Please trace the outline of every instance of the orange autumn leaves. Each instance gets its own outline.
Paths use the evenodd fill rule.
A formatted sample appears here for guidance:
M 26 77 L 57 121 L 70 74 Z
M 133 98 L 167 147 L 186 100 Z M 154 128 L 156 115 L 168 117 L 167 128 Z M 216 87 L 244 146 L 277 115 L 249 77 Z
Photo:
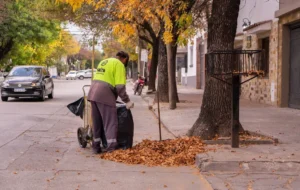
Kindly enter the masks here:
M 140 164 L 150 166 L 189 166 L 195 164 L 195 160 L 196 154 L 202 153 L 206 151 L 205 145 L 200 138 L 196 137 L 184 137 L 170 140 L 158 141 L 144 140 L 140 143 L 136 145 L 131 149 L 123 150 L 117 150 L 113 152 L 101 154 L 100 158 L 113 161 L 129 164 Z
M 192 14 L 189 10 L 189 6 L 193 5 L 193 1 L 183 0 L 171 1 L 173 0 L 146 0 L 142 1 L 138 0 L 115 0 L 113 1 L 107 0 L 56 0 L 57 3 L 66 3 L 73 7 L 74 12 L 85 4 L 91 5 L 96 9 L 94 10 L 101 9 L 108 11 L 114 19 L 111 23 L 112 28 L 115 35 L 120 36 L 120 42 L 126 41 L 133 36 L 138 37 L 138 27 L 142 25 L 144 21 L 149 22 L 154 31 L 158 34 L 160 26 L 159 22 L 163 22 L 164 28 L 163 39 L 166 44 L 170 43 L 174 41 L 174 36 L 179 34 L 178 43 L 183 44 L 187 43 L 187 39 L 191 37 L 195 34 L 195 29 L 190 27 L 192 22 Z M 177 25 L 176 30 L 173 30 L 174 25 Z

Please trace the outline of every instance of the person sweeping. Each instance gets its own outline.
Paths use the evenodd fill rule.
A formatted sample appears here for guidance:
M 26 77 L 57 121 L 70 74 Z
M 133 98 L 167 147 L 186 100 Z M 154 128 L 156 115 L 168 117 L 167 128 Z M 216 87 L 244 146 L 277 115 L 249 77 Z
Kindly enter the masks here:
M 106 151 L 112 151 L 118 148 L 117 139 L 118 121 L 116 103 L 117 98 L 120 97 L 123 102 L 126 103 L 126 108 L 129 109 L 134 107 L 134 103 L 130 99 L 126 91 L 126 73 L 125 68 L 127 65 L 129 60 L 129 56 L 125 51 L 121 51 L 116 54 L 116 58 L 109 58 L 102 61 L 98 64 L 97 70 L 94 76 L 92 84 L 88 96 L 88 100 L 90 101 L 92 110 L 93 134 L 93 152 L 97 154 L 102 152 L 100 145 L 102 140 L 103 147 L 106 147 Z

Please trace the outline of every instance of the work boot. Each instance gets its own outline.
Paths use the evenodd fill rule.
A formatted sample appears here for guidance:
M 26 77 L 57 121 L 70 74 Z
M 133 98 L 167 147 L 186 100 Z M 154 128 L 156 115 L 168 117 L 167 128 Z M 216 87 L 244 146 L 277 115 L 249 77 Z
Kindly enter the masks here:
M 100 146 L 100 142 L 95 142 L 97 143 L 93 142 L 92 147 L 94 155 L 95 154 L 100 154 L 102 151 Z

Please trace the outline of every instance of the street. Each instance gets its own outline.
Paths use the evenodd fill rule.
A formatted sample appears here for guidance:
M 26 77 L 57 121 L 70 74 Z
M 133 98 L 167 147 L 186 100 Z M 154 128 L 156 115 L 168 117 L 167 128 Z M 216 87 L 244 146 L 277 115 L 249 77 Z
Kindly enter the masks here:
M 7 102 L 0 102 L 0 109 L 0 178 L 1 190 L 27 190 L 62 189 L 66 190 L 85 189 L 144 189 L 204 189 L 202 190 L 211 189 L 209 184 L 195 168 L 189 167 L 176 167 L 172 168 L 160 167 L 149 167 L 137 165 L 128 165 L 102 160 L 93 154 L 89 146 L 85 149 L 81 149 L 78 144 L 76 134 L 77 128 L 81 126 L 83 122 L 80 118 L 75 116 L 67 109 L 66 105 L 80 98 L 83 94 L 81 87 L 86 84 L 90 83 L 90 79 L 73 81 L 59 80 L 55 80 L 55 88 L 54 99 L 48 99 L 44 102 L 32 99 L 11 99 Z M 147 105 L 139 96 L 132 96 L 131 85 L 127 89 L 136 107 L 132 109 L 135 125 L 135 130 L 134 143 L 140 142 L 143 139 L 159 139 L 157 121 L 153 114 L 148 110 Z M 164 139 L 174 137 L 163 128 L 162 134 Z

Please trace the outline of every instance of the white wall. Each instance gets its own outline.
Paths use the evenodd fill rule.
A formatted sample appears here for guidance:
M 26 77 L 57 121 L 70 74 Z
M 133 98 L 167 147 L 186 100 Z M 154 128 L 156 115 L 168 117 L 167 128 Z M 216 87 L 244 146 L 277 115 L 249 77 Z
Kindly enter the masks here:
M 201 37 L 201 35 L 200 33 L 196 33 L 198 34 L 190 41 L 189 42 L 187 46 L 188 51 L 187 66 L 188 70 L 187 75 L 188 77 L 192 76 L 196 76 L 197 53 L 197 51 L 200 51 L 197 48 L 197 38 Z M 185 77 L 185 68 L 183 68 L 182 71 L 182 77 Z M 193 65 L 192 67 L 190 66 Z
M 269 1 L 263 0 L 241 0 L 240 9 L 237 26 L 237 33 L 243 32 L 243 28 L 242 27 L 244 18 L 248 18 L 251 22 L 251 24 L 252 24 L 263 21 L 276 19 L 275 18 L 275 13 L 279 8 L 279 4 L 278 0 L 267 0 Z

